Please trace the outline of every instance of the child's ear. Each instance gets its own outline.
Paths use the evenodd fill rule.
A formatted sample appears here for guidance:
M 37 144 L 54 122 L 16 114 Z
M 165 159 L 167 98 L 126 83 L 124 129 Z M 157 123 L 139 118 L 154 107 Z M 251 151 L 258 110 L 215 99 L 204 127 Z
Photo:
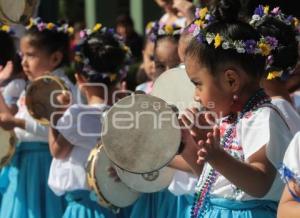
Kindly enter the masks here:
M 233 93 L 237 92 L 240 88 L 241 83 L 240 78 L 240 77 L 239 73 L 235 70 L 231 69 L 227 69 L 224 73 L 225 77 L 226 84 L 227 84 L 229 88 Z
M 50 59 L 51 57 L 51 62 L 53 66 L 54 69 L 58 67 L 61 63 L 63 59 L 63 55 L 61 51 L 54 51 L 56 52 L 52 53 Z

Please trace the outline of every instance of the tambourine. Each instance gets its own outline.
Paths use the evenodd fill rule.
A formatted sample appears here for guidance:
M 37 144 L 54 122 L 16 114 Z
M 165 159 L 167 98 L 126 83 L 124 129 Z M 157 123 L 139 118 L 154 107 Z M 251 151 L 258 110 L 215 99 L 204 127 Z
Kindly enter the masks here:
M 69 91 L 63 80 L 58 77 L 46 75 L 39 77 L 30 83 L 26 90 L 25 104 L 26 104 L 29 114 L 38 122 L 43 125 L 49 125 L 51 119 L 51 115 L 61 106 L 55 97 L 58 95 Z
M 150 95 L 138 94 L 133 94 L 122 99 L 113 105 L 107 112 L 103 120 L 101 140 L 107 155 L 112 162 L 120 168 L 132 173 L 143 174 L 156 171 L 167 165 L 174 157 L 178 152 L 181 141 L 181 129 L 180 131 L 177 115 L 174 111 L 166 102 L 159 98 Z
M 0 0 L 0 20 L 2 23 L 9 24 L 22 24 L 26 25 L 33 14 L 36 8 L 38 1 L 39 0 Z
M 154 83 L 152 92 L 150 94 L 157 97 L 162 99 L 168 103 L 168 104 L 176 106 L 180 112 L 184 112 L 183 111 L 188 108 L 195 107 L 200 108 L 200 104 L 194 101 L 195 87 L 193 83 L 192 83 L 187 75 L 186 70 L 179 67 L 168 70 L 160 75 Z
M 1 168 L 8 164 L 15 152 L 16 141 L 16 137 L 13 131 L 6 131 L 1 128 L 0 129 L 0 168 Z
M 125 184 L 129 187 L 137 191 L 147 193 L 151 193 L 160 191 L 169 186 L 173 178 L 175 171 L 175 170 L 169 167 L 165 167 L 157 171 L 152 172 L 150 173 L 140 174 L 136 174 L 125 171 L 118 167 L 115 167 L 116 170 L 119 178 Z
M 117 182 L 112 178 L 108 175 L 107 169 L 113 165 L 111 161 L 108 158 L 102 146 L 97 145 L 91 152 L 88 159 L 87 172 L 87 180 L 89 185 L 96 194 L 97 195 L 99 204 L 104 207 L 109 208 L 115 211 L 119 208 L 126 207 L 132 205 L 139 197 L 141 194 L 131 189 L 121 182 Z

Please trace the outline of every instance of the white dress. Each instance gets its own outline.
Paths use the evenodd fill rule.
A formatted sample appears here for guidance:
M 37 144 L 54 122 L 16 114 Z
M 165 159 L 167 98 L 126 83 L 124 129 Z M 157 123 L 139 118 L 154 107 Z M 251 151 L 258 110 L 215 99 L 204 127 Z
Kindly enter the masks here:
M 286 152 L 284 157 L 282 166 L 280 170 L 281 175 L 285 182 L 292 180 L 297 183 L 300 188 L 300 132 L 298 132 L 294 137 L 289 146 Z
M 287 125 L 277 111 L 269 107 L 262 107 L 253 112 L 251 111 L 245 114 L 244 116 L 237 125 L 235 130 L 235 137 L 233 138 L 232 147 L 230 150 L 231 155 L 247 162 L 248 158 L 259 150 L 264 146 L 266 146 L 266 151 L 267 157 L 274 167 L 277 169 L 279 168 L 288 145 L 292 138 L 292 135 Z M 210 196 L 240 201 L 253 200 L 257 198 L 251 196 L 238 188 L 224 177 L 223 175 L 218 174 L 217 178 L 210 191 Z M 259 200 L 266 200 L 279 201 L 283 188 L 283 184 L 278 173 L 277 174 L 272 186 L 267 194 Z M 203 187 L 211 168 L 210 164 L 206 164 L 197 184 L 197 193 Z M 222 137 L 226 128 L 226 125 L 221 125 L 220 130 Z

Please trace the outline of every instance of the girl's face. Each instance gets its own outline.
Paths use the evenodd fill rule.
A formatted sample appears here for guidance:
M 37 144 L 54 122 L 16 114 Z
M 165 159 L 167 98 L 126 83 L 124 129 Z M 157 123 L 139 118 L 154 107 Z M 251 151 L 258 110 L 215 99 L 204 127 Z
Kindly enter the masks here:
M 148 40 L 146 44 L 145 49 L 143 51 L 143 61 L 144 69 L 148 77 L 152 80 L 156 79 L 155 78 L 155 74 L 154 57 L 154 43 Z
M 163 41 L 158 41 L 158 43 L 155 49 L 154 58 L 155 65 L 156 77 L 157 77 L 165 71 L 178 66 L 180 64 L 180 60 L 178 54 L 178 45 L 175 43 L 169 40 L 161 40 Z
M 35 47 L 30 44 L 30 37 L 28 37 L 24 36 L 21 40 L 20 44 L 20 48 L 22 55 L 22 65 L 24 72 L 28 78 L 29 80 L 33 80 L 38 77 L 46 74 L 52 71 L 57 67 L 59 62 L 60 62 L 59 58 L 56 53 L 50 54 L 43 50 Z
M 232 99 L 232 93 L 229 89 L 227 85 L 226 81 L 223 75 L 221 73 L 219 77 L 214 77 L 205 66 L 202 66 L 195 58 L 188 56 L 185 60 L 185 64 L 187 73 L 190 79 L 196 86 L 195 93 L 195 100 L 199 102 L 207 109 L 211 111 L 215 112 L 217 117 L 223 117 L 231 112 L 231 106 L 233 102 Z

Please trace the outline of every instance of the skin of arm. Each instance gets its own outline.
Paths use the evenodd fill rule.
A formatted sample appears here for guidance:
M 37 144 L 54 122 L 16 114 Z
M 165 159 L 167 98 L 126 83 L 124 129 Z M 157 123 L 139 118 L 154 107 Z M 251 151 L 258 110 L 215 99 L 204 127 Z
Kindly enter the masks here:
M 294 200 L 288 189 L 287 184 L 286 186 L 281 197 L 279 204 L 277 216 L 279 218 L 295 218 L 299 217 L 300 211 L 300 203 Z M 289 182 L 289 186 L 292 190 L 293 192 L 297 194 L 298 197 L 300 197 L 300 189 L 299 184 L 297 187 L 296 183 L 292 182 Z
M 248 158 L 247 162 L 242 162 L 236 159 L 226 152 L 220 145 L 220 131 L 218 127 L 214 127 L 212 132 L 208 133 L 205 143 L 202 139 L 199 143 L 199 147 L 203 147 L 198 151 L 198 155 L 201 163 L 201 158 L 205 158 L 211 166 L 215 169 L 225 177 L 232 183 L 238 187 L 251 196 L 260 198 L 266 195 L 270 189 L 272 185 L 275 178 L 277 172 L 275 168 L 268 159 L 266 155 L 266 146 L 262 146 L 262 148 Z

